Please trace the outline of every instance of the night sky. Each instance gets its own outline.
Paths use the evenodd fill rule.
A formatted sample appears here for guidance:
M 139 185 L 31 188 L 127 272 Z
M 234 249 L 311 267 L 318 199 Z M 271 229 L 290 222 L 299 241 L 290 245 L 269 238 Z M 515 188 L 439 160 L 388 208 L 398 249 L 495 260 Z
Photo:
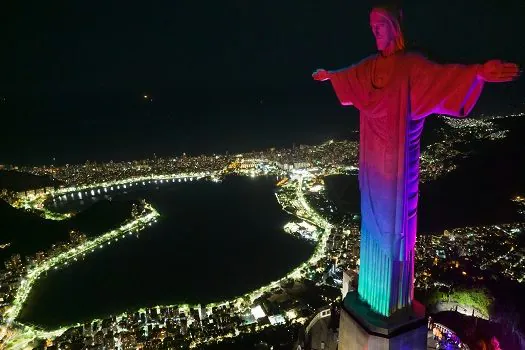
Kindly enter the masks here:
M 339 109 L 332 90 L 312 81 L 310 75 L 315 68 L 334 69 L 349 65 L 374 52 L 374 40 L 368 24 L 368 13 L 372 2 L 343 0 L 323 1 L 296 0 L 236 1 L 207 1 L 185 0 L 154 2 L 129 0 L 120 2 L 52 1 L 11 2 L 2 4 L 0 26 L 3 48 L 0 57 L 0 92 L 3 129 L 8 131 L 1 144 L 0 162 L 27 161 L 36 133 L 26 129 L 49 130 L 52 123 L 63 134 L 74 133 L 89 143 L 83 135 L 92 124 L 103 125 L 111 129 L 120 123 L 137 122 L 154 121 L 165 130 L 182 125 L 194 134 L 199 127 L 219 132 L 239 127 L 253 138 L 273 138 L 269 126 L 258 134 L 264 119 L 268 124 L 308 122 L 312 131 L 325 122 L 318 116 L 325 109 Z M 405 33 L 410 47 L 418 48 L 439 62 L 479 63 L 494 58 L 525 64 L 525 2 L 521 0 L 404 1 Z M 489 87 L 482 98 L 482 104 L 519 104 L 525 94 L 523 79 L 516 83 Z M 191 139 L 172 145 L 167 134 L 157 135 L 152 130 L 143 135 L 142 146 L 152 144 L 150 151 L 180 152 L 185 147 L 191 149 Z M 59 149 L 59 145 L 48 135 L 39 137 L 40 161 Z M 129 131 L 123 136 L 115 128 L 113 137 L 137 138 L 138 133 Z M 345 112 L 335 117 L 335 128 L 343 124 Z M 117 152 L 114 157 L 138 157 L 140 152 L 125 154 Z M 25 135 L 28 145 L 21 145 L 19 134 Z M 154 99 L 145 106 L 144 93 Z M 66 137 L 63 142 L 74 142 Z

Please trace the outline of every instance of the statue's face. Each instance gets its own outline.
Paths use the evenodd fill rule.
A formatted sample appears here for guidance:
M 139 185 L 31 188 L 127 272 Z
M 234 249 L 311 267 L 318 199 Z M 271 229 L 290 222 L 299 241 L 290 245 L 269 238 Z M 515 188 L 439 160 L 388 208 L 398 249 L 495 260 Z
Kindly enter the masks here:
M 371 28 L 376 40 L 376 45 L 378 50 L 381 51 L 385 50 L 390 44 L 390 43 L 395 42 L 395 34 L 394 29 L 391 22 L 385 15 L 378 11 L 373 10 L 370 15 L 370 24 Z

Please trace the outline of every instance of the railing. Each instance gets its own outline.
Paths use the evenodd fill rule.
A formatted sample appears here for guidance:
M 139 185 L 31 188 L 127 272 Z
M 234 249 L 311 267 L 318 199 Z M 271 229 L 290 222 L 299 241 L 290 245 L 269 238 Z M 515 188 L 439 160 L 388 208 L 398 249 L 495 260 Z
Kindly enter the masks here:
M 320 319 L 331 316 L 331 310 L 329 307 L 328 309 L 324 309 L 317 313 L 314 318 L 310 321 L 307 327 L 306 326 L 305 334 L 308 334 L 310 330 Z
M 455 332 L 450 329 L 442 324 L 433 322 L 434 323 L 429 324 L 429 329 L 437 328 L 438 329 L 443 333 L 452 334 L 457 337 L 460 341 L 460 345 L 462 349 L 469 350 L 471 349 L 468 346 L 462 342 Z

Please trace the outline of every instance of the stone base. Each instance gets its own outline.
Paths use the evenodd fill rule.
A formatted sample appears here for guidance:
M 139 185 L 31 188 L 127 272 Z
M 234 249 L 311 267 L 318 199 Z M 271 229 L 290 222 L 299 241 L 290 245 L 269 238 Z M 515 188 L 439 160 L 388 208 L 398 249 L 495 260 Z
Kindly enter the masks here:
M 338 350 L 427 350 L 427 323 L 424 306 L 415 301 L 411 307 L 404 310 L 400 310 L 389 317 L 385 317 L 372 311 L 368 305 L 359 299 L 357 292 L 351 292 L 345 297 L 341 311 L 339 331 L 339 345 Z

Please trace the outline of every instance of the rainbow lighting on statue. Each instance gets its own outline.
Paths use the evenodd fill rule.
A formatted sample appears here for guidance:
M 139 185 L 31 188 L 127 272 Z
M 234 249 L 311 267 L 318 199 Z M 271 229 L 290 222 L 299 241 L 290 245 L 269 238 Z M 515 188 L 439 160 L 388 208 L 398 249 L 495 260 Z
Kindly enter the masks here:
M 424 321 L 424 308 L 413 300 L 414 290 L 414 260 L 417 225 L 417 210 L 419 175 L 420 140 L 425 118 L 435 113 L 458 117 L 466 117 L 477 102 L 485 82 L 505 82 L 518 78 L 518 65 L 492 60 L 482 65 L 437 64 L 416 53 L 407 52 L 401 30 L 401 11 L 388 7 L 375 7 L 370 13 L 370 25 L 376 40 L 378 52 L 355 65 L 336 71 L 317 70 L 312 77 L 319 81 L 330 80 L 341 105 L 352 105 L 360 111 L 359 187 L 361 194 L 361 236 L 358 293 L 349 293 L 345 296 L 344 307 L 350 317 L 344 326 L 355 330 L 342 329 L 345 317 L 341 316 L 340 338 L 341 350 L 366 348 L 387 349 L 421 348 L 426 341 L 424 330 L 414 320 Z

